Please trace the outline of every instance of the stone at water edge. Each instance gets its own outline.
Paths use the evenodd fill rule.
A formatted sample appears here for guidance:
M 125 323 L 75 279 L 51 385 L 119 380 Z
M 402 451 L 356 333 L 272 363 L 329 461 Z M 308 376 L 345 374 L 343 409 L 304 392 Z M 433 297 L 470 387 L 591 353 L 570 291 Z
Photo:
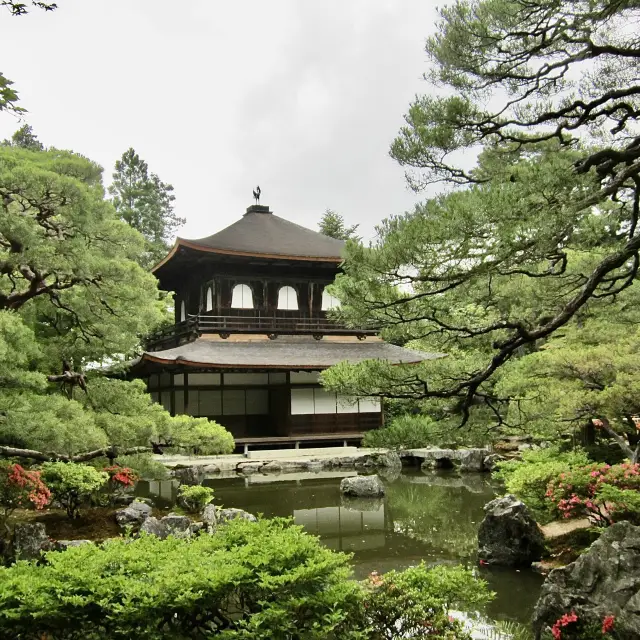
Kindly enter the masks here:
M 544 548 L 544 537 L 536 522 L 525 505 L 511 494 L 494 500 L 484 506 L 485 515 L 478 532 L 478 554 L 480 559 L 494 565 L 529 567 L 531 563 L 541 559 Z
M 507 460 L 507 458 L 499 454 L 492 453 L 486 456 L 483 461 L 483 465 L 485 470 L 490 472 L 494 470 L 499 462 Z
M 460 464 L 459 469 L 462 472 L 480 472 L 485 471 L 484 460 L 486 456 L 487 452 L 485 449 L 476 448 L 474 449 L 468 449 L 460 451 L 458 460 Z
M 218 524 L 222 524 L 231 520 L 239 518 L 252 522 L 257 522 L 257 517 L 250 513 L 241 509 L 233 508 L 226 508 L 222 509 L 217 509 L 217 520 Z
M 355 460 L 354 465 L 356 469 L 365 468 L 369 468 L 396 469 L 401 470 L 402 466 L 401 458 L 397 452 L 389 450 L 390 451 L 376 451 L 366 454 L 363 458 Z
M 118 524 L 122 527 L 129 525 L 135 526 L 140 525 L 151 515 L 152 509 L 148 504 L 138 501 L 134 501 L 129 506 L 124 509 L 120 510 L 115 513 L 115 517 Z
M 579 619 L 601 627 L 603 619 L 611 614 L 615 617 L 614 624 L 615 637 L 621 640 L 637 640 L 640 636 L 640 527 L 621 521 L 611 526 L 575 561 L 562 568 L 554 569 L 545 580 L 533 616 L 533 628 L 539 638 L 545 627 L 551 627 L 563 614 L 575 612 Z
M 358 497 L 382 497 L 385 493 L 384 486 L 380 479 L 376 474 L 371 476 L 357 476 L 345 478 L 341 481 L 340 488 L 340 492 L 344 495 Z
M 172 475 L 179 480 L 180 484 L 192 486 L 201 484 L 204 474 L 203 468 L 198 466 L 194 466 L 192 467 L 180 467 L 173 470 Z

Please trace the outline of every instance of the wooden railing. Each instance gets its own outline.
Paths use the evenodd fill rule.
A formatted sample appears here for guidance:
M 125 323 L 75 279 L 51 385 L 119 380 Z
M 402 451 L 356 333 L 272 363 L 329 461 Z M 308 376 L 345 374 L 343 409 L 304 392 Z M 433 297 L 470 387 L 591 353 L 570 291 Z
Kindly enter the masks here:
M 349 328 L 323 316 L 288 315 L 258 312 L 254 315 L 190 315 L 187 320 L 162 329 L 149 336 L 146 346 L 148 350 L 157 350 L 169 348 L 194 339 L 204 333 L 218 333 L 224 338 L 231 334 L 263 334 L 274 336 L 283 334 L 300 335 L 312 335 L 320 337 L 324 335 L 356 335 L 362 338 L 377 334 L 374 327 L 358 328 Z

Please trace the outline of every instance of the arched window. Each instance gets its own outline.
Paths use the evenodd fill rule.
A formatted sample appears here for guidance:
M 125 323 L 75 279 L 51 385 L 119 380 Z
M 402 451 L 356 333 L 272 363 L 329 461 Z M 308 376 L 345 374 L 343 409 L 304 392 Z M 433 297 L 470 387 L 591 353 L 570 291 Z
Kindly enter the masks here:
M 206 289 L 205 311 L 209 311 L 213 310 L 213 287 L 209 284 Z
M 180 306 L 180 321 L 182 322 L 186 320 L 187 318 L 185 301 L 181 301 Z
M 322 297 L 322 303 L 321 310 L 325 311 L 336 308 L 340 306 L 340 301 L 325 290 L 323 290 Z
M 298 310 L 298 302 L 296 290 L 290 286 L 284 286 L 279 289 L 278 298 L 278 303 L 277 308 L 280 310 Z
M 253 309 L 253 298 L 251 288 L 245 284 L 238 284 L 233 288 L 231 308 L 249 309 Z

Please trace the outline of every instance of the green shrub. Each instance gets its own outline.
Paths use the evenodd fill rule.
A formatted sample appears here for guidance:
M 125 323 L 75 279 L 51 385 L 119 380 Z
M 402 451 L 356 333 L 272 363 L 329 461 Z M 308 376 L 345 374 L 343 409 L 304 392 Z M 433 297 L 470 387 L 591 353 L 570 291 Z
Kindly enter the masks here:
M 215 455 L 232 453 L 235 447 L 235 442 L 232 434 L 219 424 L 206 418 L 195 418 L 184 415 L 174 417 L 174 435 L 181 449 L 185 449 L 190 453 L 201 455 Z
M 460 622 L 449 617 L 448 612 L 451 608 L 473 611 L 486 604 L 494 596 L 488 590 L 484 581 L 476 579 L 471 571 L 460 567 L 439 566 L 428 568 L 423 564 L 401 572 L 391 571 L 382 576 L 373 573 L 369 578 L 373 590 L 365 603 L 365 607 L 373 638 L 449 638 L 457 640 L 471 639 L 470 635 L 464 631 Z
M 547 500 L 559 510 L 565 518 L 588 516 L 595 523 L 601 526 L 607 526 L 615 521 L 627 520 L 635 524 L 640 523 L 640 464 L 624 463 L 612 466 L 606 464 L 592 463 L 560 474 L 549 483 L 546 493 Z
M 392 573 L 379 584 L 362 584 L 350 579 L 349 557 L 323 547 L 317 538 L 281 519 L 263 520 L 253 523 L 238 519 L 227 524 L 214 535 L 203 535 L 191 540 L 171 538 L 163 541 L 148 535 L 135 540 L 113 540 L 100 547 L 87 545 L 46 554 L 46 565 L 20 562 L 9 568 L 0 568 L 0 637 L 7 640 L 131 639 L 141 640 L 217 638 L 228 640 L 372 640 L 401 636 L 393 630 L 400 614 L 415 626 L 421 621 L 417 637 L 434 637 L 429 630 L 446 625 L 444 610 L 449 604 L 476 604 L 486 599 L 485 585 L 463 570 L 419 567 L 404 573 Z M 457 630 L 438 637 L 463 639 Z
M 429 416 L 405 414 L 394 418 L 389 426 L 369 431 L 365 435 L 363 439 L 363 446 L 373 448 L 384 448 L 396 450 L 412 449 L 433 446 L 455 447 L 460 446 L 485 446 L 489 440 L 485 430 L 461 429 L 451 428 L 450 424 L 434 421 Z
M 541 522 L 549 521 L 561 515 L 556 506 L 549 502 L 546 495 L 548 484 L 562 473 L 589 463 L 587 455 L 581 450 L 562 452 L 556 447 L 523 452 L 521 461 L 510 461 L 500 463 L 494 477 L 504 482 L 507 492 L 513 494 L 525 502 Z
M 429 418 L 422 416 L 405 415 L 394 419 L 389 426 L 369 431 L 365 435 L 362 442 L 363 447 L 378 448 L 384 448 L 398 450 L 420 448 L 436 444 L 439 440 L 439 433 L 433 421 Z
M 202 511 L 206 505 L 213 501 L 214 491 L 212 488 L 201 485 L 188 486 L 183 485 L 178 488 L 178 502 L 188 511 L 194 513 L 198 513 Z
M 99 471 L 91 466 L 73 463 L 55 462 L 47 462 L 42 465 L 42 476 L 54 497 L 65 509 L 70 518 L 78 517 L 78 508 L 104 486 L 109 479 L 107 472 Z

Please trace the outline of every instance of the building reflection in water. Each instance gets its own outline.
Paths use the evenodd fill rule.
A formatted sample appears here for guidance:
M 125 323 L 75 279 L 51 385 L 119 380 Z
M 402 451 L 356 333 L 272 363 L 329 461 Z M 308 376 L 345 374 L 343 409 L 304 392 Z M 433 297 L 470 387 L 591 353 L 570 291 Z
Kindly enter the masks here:
M 301 525 L 310 533 L 320 536 L 325 545 L 333 549 L 347 552 L 374 549 L 385 546 L 385 532 L 386 526 L 384 504 L 380 503 L 378 510 L 358 510 L 342 506 L 294 510 L 293 515 L 295 524 Z

